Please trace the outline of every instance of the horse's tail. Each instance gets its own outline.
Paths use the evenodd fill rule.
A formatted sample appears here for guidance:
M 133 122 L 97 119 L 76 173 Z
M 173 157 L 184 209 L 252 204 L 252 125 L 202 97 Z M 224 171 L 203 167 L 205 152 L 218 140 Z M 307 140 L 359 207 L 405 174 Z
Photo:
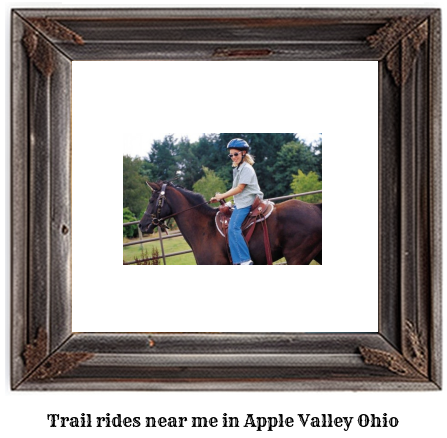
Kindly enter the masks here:
M 315 204 L 322 212 L 322 203 L 317 203 L 319 204 Z

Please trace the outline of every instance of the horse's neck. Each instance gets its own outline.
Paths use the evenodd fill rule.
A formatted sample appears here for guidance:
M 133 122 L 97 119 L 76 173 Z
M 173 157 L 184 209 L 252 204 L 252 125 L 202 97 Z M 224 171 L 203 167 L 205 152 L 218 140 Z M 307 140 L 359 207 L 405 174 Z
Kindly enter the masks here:
M 215 223 L 216 210 L 204 205 L 200 207 L 197 205 L 204 201 L 194 198 L 190 199 L 181 192 L 177 192 L 172 198 L 169 195 L 168 199 L 173 199 L 172 208 L 176 214 L 175 219 L 183 236 L 193 251 L 197 264 L 201 265 L 210 264 L 227 264 L 229 263 L 225 241 L 218 232 Z
M 182 194 L 176 192 L 175 204 L 173 208 L 178 215 L 174 217 L 181 232 L 193 250 L 194 250 L 198 242 L 203 239 L 203 234 L 198 231 L 200 230 L 208 232 L 212 230 L 212 226 L 214 223 L 214 216 L 215 214 L 211 208 L 207 211 L 201 207 L 194 208 L 197 204 L 187 198 Z

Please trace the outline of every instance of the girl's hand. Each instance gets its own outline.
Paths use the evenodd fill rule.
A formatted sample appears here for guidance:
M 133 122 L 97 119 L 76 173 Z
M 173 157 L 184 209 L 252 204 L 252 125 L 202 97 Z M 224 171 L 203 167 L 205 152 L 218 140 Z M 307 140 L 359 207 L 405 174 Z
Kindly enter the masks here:
M 210 203 L 216 203 L 220 201 L 222 199 L 223 199 L 222 195 L 218 193 L 216 193 L 216 195 L 210 199 Z

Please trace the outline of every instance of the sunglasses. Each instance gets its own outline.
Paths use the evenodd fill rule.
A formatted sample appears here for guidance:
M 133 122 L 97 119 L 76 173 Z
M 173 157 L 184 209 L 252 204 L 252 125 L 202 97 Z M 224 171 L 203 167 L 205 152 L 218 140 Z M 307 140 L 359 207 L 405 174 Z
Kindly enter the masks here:
M 236 153 L 232 154 L 229 154 L 228 157 L 231 158 L 234 156 L 234 157 L 238 157 L 241 153 Z

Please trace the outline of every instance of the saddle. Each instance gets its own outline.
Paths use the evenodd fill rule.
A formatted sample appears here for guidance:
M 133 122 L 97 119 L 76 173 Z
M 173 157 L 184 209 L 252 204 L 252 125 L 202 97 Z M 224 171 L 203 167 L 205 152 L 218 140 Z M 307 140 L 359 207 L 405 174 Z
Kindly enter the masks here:
M 267 260 L 267 263 L 271 265 L 272 261 L 271 251 L 268 234 L 267 219 L 271 214 L 275 208 L 275 204 L 273 202 L 266 200 L 262 200 L 257 196 L 249 213 L 241 226 L 241 229 L 245 240 L 248 244 L 253 234 L 257 223 L 261 223 L 264 233 L 264 242 Z M 216 226 L 220 234 L 226 239 L 227 247 L 228 249 L 228 228 L 231 216 L 234 209 L 223 200 L 221 200 L 221 205 L 215 218 Z M 231 256 L 229 252 L 230 259 L 231 261 Z

